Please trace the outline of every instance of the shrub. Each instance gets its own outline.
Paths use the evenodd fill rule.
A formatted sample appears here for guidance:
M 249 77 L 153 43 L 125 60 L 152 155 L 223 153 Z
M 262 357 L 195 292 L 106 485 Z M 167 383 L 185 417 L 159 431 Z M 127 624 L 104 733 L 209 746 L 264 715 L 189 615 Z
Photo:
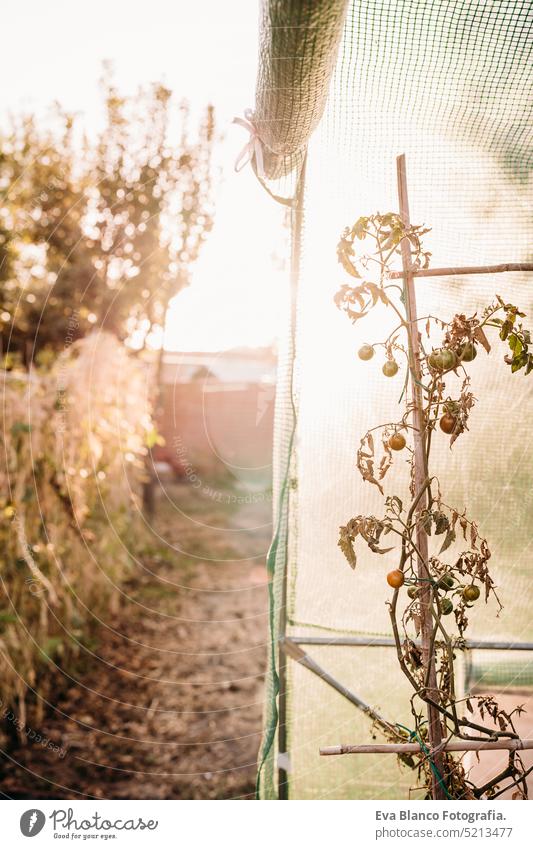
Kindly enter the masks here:
M 25 723 L 28 703 L 40 714 L 40 700 L 27 696 L 38 684 L 39 694 L 45 698 L 51 669 L 43 676 L 45 666 L 70 668 L 89 641 L 98 618 L 117 609 L 119 598 L 118 587 L 131 565 L 130 547 L 148 433 L 152 430 L 144 371 L 110 333 L 96 333 L 67 347 L 48 372 L 4 372 L 2 447 L 0 462 L 1 491 L 5 494 L 0 503 L 0 647 L 4 670 L 0 684 L 2 705 L 16 707 L 20 722 Z

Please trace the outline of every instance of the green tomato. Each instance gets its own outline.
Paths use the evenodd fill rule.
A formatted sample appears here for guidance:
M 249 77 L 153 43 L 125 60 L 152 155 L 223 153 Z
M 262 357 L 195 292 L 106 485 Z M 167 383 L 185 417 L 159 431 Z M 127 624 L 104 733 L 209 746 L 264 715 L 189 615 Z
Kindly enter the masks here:
M 439 608 L 442 615 L 449 615 L 453 610 L 453 604 L 451 600 L 447 598 L 444 598 L 439 601 Z
M 382 368 L 383 374 L 388 377 L 392 377 L 396 375 L 399 369 L 398 364 L 393 360 L 387 360 Z
M 442 361 L 441 356 L 439 351 L 433 350 L 431 354 L 429 355 L 428 360 L 429 367 L 435 370 L 442 370 Z
M 446 371 L 452 369 L 456 367 L 458 363 L 458 358 L 454 351 L 450 349 L 442 349 L 441 354 L 442 368 Z
M 456 367 L 458 363 L 458 358 L 454 351 L 450 349 L 443 348 L 443 349 L 433 351 L 428 358 L 428 363 L 431 368 L 438 371 L 447 371 Z
M 374 349 L 372 345 L 368 344 L 364 344 L 358 351 L 358 356 L 361 360 L 366 361 L 370 360 L 374 355 Z
M 437 586 L 441 589 L 447 591 L 453 589 L 455 582 L 453 576 L 449 574 L 444 574 L 438 579 Z
M 477 350 L 473 342 L 466 342 L 460 349 L 459 354 L 460 360 L 466 362 L 470 362 L 476 358 L 477 354 Z
M 410 586 L 407 591 L 408 596 L 412 599 L 414 599 L 418 597 L 418 588 L 415 586 Z

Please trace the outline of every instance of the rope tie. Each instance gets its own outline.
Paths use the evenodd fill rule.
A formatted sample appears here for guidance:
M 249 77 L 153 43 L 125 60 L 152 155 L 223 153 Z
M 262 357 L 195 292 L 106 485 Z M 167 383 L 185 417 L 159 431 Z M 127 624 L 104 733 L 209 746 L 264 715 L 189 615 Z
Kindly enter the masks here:
M 255 159 L 256 169 L 257 176 L 261 179 L 265 178 L 263 155 L 263 144 L 254 121 L 254 112 L 249 108 L 244 111 L 244 118 L 239 117 L 235 117 L 232 122 L 246 130 L 249 134 L 249 138 L 239 154 L 235 162 L 235 171 L 240 172 L 247 165 Z

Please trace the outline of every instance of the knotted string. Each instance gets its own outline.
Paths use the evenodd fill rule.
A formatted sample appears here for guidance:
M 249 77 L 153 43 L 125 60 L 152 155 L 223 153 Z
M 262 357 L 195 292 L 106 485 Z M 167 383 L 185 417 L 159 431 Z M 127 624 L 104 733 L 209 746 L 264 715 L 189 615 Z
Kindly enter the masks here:
M 239 117 L 235 117 L 232 122 L 247 130 L 250 136 L 248 141 L 239 154 L 235 163 L 235 171 L 239 172 L 255 158 L 256 171 L 257 175 L 261 180 L 265 178 L 263 155 L 263 145 L 254 122 L 254 112 L 250 109 L 244 110 L 244 118 Z

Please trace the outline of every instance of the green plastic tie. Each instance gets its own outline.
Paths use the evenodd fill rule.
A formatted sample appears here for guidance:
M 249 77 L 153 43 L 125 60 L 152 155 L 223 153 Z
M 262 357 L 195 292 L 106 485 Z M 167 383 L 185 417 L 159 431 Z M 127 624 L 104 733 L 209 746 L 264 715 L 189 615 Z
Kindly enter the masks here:
M 438 782 L 448 799 L 454 798 L 449 793 L 442 776 L 431 756 L 430 751 L 416 732 L 399 723 L 395 723 L 396 726 L 406 731 L 409 735 L 409 742 L 415 741 L 419 744 L 421 749 L 427 757 L 429 761 L 430 767 Z

